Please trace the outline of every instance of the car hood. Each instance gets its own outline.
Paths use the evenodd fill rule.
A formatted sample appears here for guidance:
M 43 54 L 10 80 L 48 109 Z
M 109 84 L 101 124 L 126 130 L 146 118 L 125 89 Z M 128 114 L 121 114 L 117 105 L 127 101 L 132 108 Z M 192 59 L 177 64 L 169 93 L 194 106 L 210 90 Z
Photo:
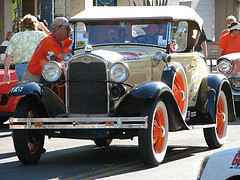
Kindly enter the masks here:
M 238 165 L 240 156 L 240 147 L 236 148 L 235 148 L 222 151 L 215 153 L 211 155 L 205 168 L 208 172 L 214 176 L 216 176 L 214 179 L 218 177 L 220 179 L 224 179 L 231 176 L 236 175 L 240 175 L 240 166 Z M 221 177 L 218 176 L 221 174 Z
M 111 48 L 97 49 L 91 52 L 93 54 L 101 57 L 108 61 L 114 62 L 118 61 L 122 61 L 126 62 L 133 61 L 152 60 L 152 57 L 155 55 L 156 51 L 157 53 L 156 48 L 148 48 L 143 50 L 142 48 L 114 48 L 115 47 Z M 163 50 L 160 51 L 163 53 Z

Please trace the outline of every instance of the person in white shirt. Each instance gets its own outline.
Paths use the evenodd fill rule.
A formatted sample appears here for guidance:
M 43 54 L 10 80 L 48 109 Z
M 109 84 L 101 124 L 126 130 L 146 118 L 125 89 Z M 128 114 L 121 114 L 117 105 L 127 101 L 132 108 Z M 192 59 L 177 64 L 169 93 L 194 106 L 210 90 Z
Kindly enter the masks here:
M 44 29 L 42 26 L 43 24 L 39 23 L 36 17 L 30 14 L 27 14 L 20 20 L 19 25 L 19 32 L 13 35 L 5 52 L 6 56 L 4 63 L 4 79 L 5 83 L 10 81 L 10 76 L 9 69 L 11 60 L 13 60 L 15 67 L 16 74 L 19 82 L 21 81 L 22 77 L 25 72 L 29 62 L 36 48 L 42 39 L 46 37 L 49 32 L 49 31 L 44 25 Z M 38 29 L 42 29 L 44 31 L 39 31 Z M 46 34 L 44 30 L 48 30 L 46 32 Z

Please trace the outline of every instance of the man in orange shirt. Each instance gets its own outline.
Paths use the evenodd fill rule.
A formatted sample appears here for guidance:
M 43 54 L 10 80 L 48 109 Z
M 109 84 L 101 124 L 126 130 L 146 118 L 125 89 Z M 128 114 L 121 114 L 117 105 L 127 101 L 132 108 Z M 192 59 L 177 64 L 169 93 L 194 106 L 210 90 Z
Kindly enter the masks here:
M 62 47 L 64 48 L 64 52 L 68 52 L 72 50 L 72 46 L 73 40 L 71 38 L 67 38 L 69 39 L 64 39 L 66 40 L 62 41 Z
M 219 42 L 218 53 L 217 58 L 218 58 L 223 55 L 225 55 L 231 53 L 240 52 L 240 24 L 238 23 L 232 23 L 230 27 L 229 28 L 230 32 L 221 37 Z
M 63 41 L 69 38 L 70 28 L 69 29 L 70 24 L 66 18 L 62 17 L 58 17 L 52 22 L 51 27 L 52 33 L 50 34 L 40 42 L 35 51 L 27 67 L 27 69 L 23 76 L 22 81 L 32 81 L 39 82 L 41 75 L 43 66 L 49 61 L 47 58 L 47 53 L 50 51 L 54 52 L 55 56 L 56 56 L 55 61 L 59 62 L 61 63 L 63 59 L 64 61 L 64 56 L 67 52 L 64 52 L 64 48 L 62 45 L 62 41 Z

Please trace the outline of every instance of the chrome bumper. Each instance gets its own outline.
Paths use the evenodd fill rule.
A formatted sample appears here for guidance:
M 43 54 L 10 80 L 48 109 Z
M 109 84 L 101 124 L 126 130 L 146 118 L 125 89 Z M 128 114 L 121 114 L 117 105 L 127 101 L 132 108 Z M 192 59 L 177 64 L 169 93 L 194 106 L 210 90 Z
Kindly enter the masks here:
M 94 117 L 94 118 L 90 117 L 92 118 L 11 118 L 9 119 L 10 123 L 10 129 L 146 129 L 148 125 L 147 122 L 147 117 L 104 117 L 98 118 Z

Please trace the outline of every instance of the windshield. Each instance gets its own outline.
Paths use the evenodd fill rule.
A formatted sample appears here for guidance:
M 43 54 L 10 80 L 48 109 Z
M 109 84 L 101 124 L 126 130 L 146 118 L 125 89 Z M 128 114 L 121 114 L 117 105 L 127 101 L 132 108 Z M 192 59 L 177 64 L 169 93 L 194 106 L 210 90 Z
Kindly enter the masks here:
M 140 21 L 134 22 L 129 21 L 127 22 L 118 22 L 116 25 L 116 22 L 106 22 L 86 23 L 78 22 L 75 28 L 75 34 L 76 38 L 75 41 L 76 43 L 75 48 L 81 48 L 89 44 L 91 45 L 108 44 L 117 44 L 121 43 L 126 44 L 140 44 L 151 45 L 166 48 L 170 38 L 170 24 L 162 23 L 139 22 Z

